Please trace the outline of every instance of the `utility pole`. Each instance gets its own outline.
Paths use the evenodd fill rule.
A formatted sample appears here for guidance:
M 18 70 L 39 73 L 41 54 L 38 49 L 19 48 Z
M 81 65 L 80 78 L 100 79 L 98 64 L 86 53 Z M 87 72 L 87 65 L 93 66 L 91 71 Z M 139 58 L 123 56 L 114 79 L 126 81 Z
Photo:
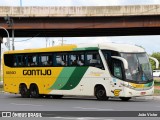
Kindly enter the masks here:
M 47 49 L 47 45 L 48 39 L 46 39 L 46 47 Z
M 63 39 L 63 38 L 62 36 L 62 40 L 58 40 L 61 41 L 61 46 L 65 45 L 64 44 L 64 41 L 67 41 Z
M 52 42 L 52 46 L 54 46 L 55 41 L 53 39 Z
M 13 24 L 12 25 L 12 50 L 15 50 L 14 41 L 14 31 Z M 12 21 L 13 22 L 13 18 Z
M 48 45 L 47 46 L 48 42 L 48 37 L 45 37 L 46 41 L 46 49 Z

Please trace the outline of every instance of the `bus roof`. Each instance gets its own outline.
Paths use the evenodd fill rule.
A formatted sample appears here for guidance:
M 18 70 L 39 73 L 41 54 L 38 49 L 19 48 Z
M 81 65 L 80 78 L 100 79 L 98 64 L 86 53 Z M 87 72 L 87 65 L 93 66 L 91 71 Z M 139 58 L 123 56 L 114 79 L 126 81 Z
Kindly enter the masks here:
M 104 44 L 100 43 L 102 44 L 83 44 L 77 45 L 77 49 L 90 47 L 90 48 L 93 47 L 91 48 L 96 48 L 96 47 L 100 49 L 117 51 L 120 52 L 129 52 L 133 53 L 138 52 L 145 52 L 144 48 L 140 47 L 141 46 L 127 44 L 113 43 L 102 43 Z
M 106 43 L 102 44 L 87 44 L 71 45 L 55 46 L 46 48 L 32 49 L 19 50 L 9 51 L 8 51 L 3 54 L 12 53 L 10 54 L 15 53 L 31 53 L 35 52 L 33 53 L 40 52 L 49 52 L 56 51 L 54 52 L 63 51 L 73 51 L 88 50 L 99 50 L 97 49 L 111 50 L 121 52 L 129 52 L 133 53 L 138 52 L 145 52 L 145 50 L 141 47 L 135 45 L 125 44 L 109 43 Z

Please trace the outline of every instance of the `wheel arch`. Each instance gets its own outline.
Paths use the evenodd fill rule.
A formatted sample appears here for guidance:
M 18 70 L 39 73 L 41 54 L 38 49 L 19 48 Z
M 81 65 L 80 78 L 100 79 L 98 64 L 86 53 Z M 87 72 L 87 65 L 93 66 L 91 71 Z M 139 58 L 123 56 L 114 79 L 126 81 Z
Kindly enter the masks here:
M 100 84 L 96 84 L 94 88 L 94 96 L 96 91 L 96 90 L 99 86 L 100 87 L 104 88 L 106 92 L 106 97 L 107 95 L 107 91 L 105 87 L 103 86 L 105 85 Z
M 28 90 L 29 88 L 31 86 L 26 83 L 20 83 L 19 85 L 19 89 L 21 85 L 25 85 L 27 88 Z
M 35 83 L 31 83 L 29 88 L 30 92 L 32 98 L 39 98 L 40 97 L 39 88 L 37 84 Z M 36 92 L 35 93 L 35 91 L 36 91 Z
M 35 83 L 31 83 L 29 86 L 30 89 L 32 85 L 33 86 L 36 86 L 38 89 L 39 91 L 39 88 L 37 84 Z
M 26 83 L 20 83 L 19 85 L 19 89 L 20 91 L 20 87 L 23 85 L 27 87 L 28 90 L 28 87 Z

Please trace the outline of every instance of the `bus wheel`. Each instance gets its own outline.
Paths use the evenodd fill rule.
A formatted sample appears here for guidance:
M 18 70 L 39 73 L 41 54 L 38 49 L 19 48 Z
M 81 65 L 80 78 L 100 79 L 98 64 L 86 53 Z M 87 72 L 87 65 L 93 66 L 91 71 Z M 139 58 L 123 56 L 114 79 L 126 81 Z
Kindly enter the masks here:
M 108 97 L 106 96 L 106 92 L 104 87 L 102 86 L 97 86 L 95 90 L 95 95 L 98 100 L 108 100 Z
M 52 95 L 52 98 L 55 99 L 59 99 L 63 97 L 63 95 Z
M 128 101 L 132 98 L 130 97 L 121 97 L 119 98 L 123 101 Z
M 34 84 L 30 86 L 30 93 L 32 98 L 37 98 L 41 95 L 39 95 L 39 91 L 37 85 Z
M 22 98 L 29 98 L 30 96 L 29 90 L 28 90 L 26 85 L 25 84 L 21 84 L 19 88 L 19 92 L 20 92 Z

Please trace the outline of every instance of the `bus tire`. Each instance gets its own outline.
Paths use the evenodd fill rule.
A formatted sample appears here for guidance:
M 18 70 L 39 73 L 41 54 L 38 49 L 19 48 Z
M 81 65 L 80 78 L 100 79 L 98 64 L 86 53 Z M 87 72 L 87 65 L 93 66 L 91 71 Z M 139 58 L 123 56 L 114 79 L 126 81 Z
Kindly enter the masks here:
M 108 97 L 106 96 L 106 92 L 104 87 L 102 86 L 97 86 L 95 89 L 95 95 L 98 100 L 108 100 Z
M 30 92 L 31 98 L 39 98 L 40 97 L 39 92 L 39 90 L 36 84 L 32 84 L 30 87 Z
M 29 98 L 30 97 L 30 93 L 29 90 L 28 90 L 26 85 L 25 84 L 21 84 L 19 88 L 19 93 L 20 93 L 22 98 Z
M 60 99 L 64 96 L 62 95 L 52 95 L 52 98 L 55 99 Z
M 121 97 L 119 98 L 123 101 L 128 101 L 132 98 L 130 97 Z

